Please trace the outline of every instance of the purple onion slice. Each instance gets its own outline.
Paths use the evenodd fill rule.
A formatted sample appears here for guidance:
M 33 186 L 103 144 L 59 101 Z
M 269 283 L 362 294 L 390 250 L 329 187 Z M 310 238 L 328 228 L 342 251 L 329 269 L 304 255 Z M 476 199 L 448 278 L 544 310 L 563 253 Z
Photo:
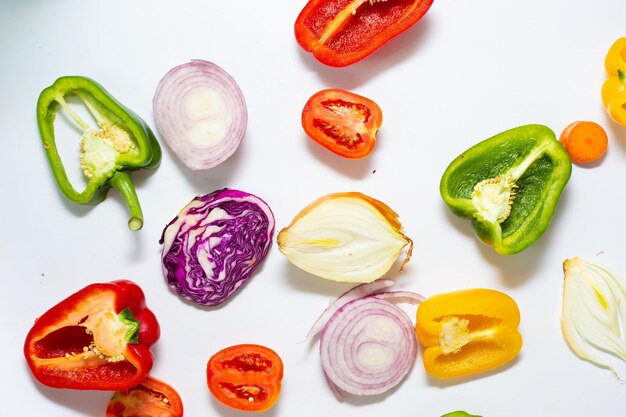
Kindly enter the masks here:
M 162 259 L 163 272 L 169 286 L 180 296 L 197 304 L 205 306 L 216 306 L 224 302 L 250 279 L 258 266 L 262 263 L 271 247 L 275 224 L 274 216 L 269 206 L 257 196 L 241 191 L 229 189 L 222 189 L 193 199 L 164 229 L 160 242 L 163 246 Z
M 324 329 L 327 325 L 330 318 L 345 304 L 353 300 L 367 296 L 373 293 L 392 286 L 394 285 L 394 281 L 389 279 L 381 279 L 368 283 L 361 284 L 345 292 L 329 305 L 318 318 L 309 331 L 306 337 L 306 340 L 310 340 Z
M 225 71 L 214 63 L 195 59 L 188 63 L 177 66 L 168 72 L 159 83 L 153 101 L 154 117 L 159 131 L 165 142 L 180 160 L 191 170 L 202 170 L 211 168 L 221 163 L 231 156 L 239 146 L 244 136 L 247 126 L 248 116 L 246 103 L 242 92 L 235 80 Z
M 417 341 L 413 324 L 405 312 L 387 300 L 372 296 L 368 296 L 347 303 L 334 313 L 320 336 L 320 350 L 322 367 L 333 392 L 340 398 L 341 391 L 356 395 L 375 395 L 383 393 L 399 384 L 412 368 L 417 355 Z

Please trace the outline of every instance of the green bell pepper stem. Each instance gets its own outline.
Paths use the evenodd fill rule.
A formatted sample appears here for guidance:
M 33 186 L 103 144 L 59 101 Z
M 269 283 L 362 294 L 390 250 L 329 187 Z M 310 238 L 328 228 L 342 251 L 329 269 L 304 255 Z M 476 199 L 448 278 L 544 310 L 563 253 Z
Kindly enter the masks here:
M 117 171 L 110 180 L 110 184 L 120 191 L 124 198 L 128 206 L 131 216 L 128 222 L 128 226 L 131 230 L 136 231 L 141 229 L 143 225 L 143 213 L 131 178 L 128 172 L 124 171 Z

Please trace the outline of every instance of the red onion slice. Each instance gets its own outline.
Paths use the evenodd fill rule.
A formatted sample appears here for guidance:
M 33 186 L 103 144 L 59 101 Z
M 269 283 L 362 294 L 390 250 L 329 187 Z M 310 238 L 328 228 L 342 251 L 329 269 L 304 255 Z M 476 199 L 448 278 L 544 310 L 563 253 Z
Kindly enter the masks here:
M 190 62 L 173 68 L 160 81 L 153 100 L 153 109 L 157 128 L 166 143 L 180 160 L 192 170 L 200 170 L 212 168 L 229 158 L 236 150 L 240 144 L 246 131 L 248 115 L 244 96 L 234 79 L 220 67 L 210 62 L 202 60 L 193 60 Z
M 322 366 L 328 381 L 337 387 L 330 386 L 334 393 L 337 389 L 356 395 L 375 395 L 383 393 L 397 385 L 408 373 L 412 367 L 417 354 L 417 342 L 413 324 L 405 312 L 390 302 L 376 297 L 365 297 L 348 302 L 335 312 L 321 335 L 320 348 Z
M 409 291 L 392 291 L 390 292 L 384 292 L 372 294 L 370 296 L 375 298 L 387 300 L 392 300 L 395 302 L 401 302 L 413 304 L 418 304 L 425 301 L 425 297 L 417 293 Z
M 330 304 L 328 308 L 320 315 L 309 331 L 306 337 L 307 341 L 311 340 L 314 336 L 321 332 L 327 324 L 330 318 L 345 304 L 353 300 L 361 298 L 389 287 L 393 285 L 395 281 L 388 279 L 380 279 L 369 283 L 361 284 L 347 291 Z

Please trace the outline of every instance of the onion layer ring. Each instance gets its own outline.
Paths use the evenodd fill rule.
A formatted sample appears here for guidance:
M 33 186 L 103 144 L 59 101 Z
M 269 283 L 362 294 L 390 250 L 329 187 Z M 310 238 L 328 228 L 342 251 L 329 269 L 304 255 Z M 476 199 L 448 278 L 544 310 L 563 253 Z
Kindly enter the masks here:
M 404 311 L 388 301 L 375 297 L 366 297 L 348 302 L 333 315 L 321 335 L 320 348 L 322 367 L 333 392 L 337 392 L 336 388 L 355 395 L 375 395 L 383 393 L 397 385 L 408 373 L 412 367 L 417 354 L 417 342 L 413 324 Z
M 231 156 L 240 145 L 246 130 L 248 118 L 246 103 L 240 88 L 232 77 L 220 67 L 210 62 L 196 59 L 171 69 L 159 82 L 153 101 L 153 110 L 157 127 L 164 140 L 178 158 L 189 168 L 193 170 L 209 169 L 221 163 Z

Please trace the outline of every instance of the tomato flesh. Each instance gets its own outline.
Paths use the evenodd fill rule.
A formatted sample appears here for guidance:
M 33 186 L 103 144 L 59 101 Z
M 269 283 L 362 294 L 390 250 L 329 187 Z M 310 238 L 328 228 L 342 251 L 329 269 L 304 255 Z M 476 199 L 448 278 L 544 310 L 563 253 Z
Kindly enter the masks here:
M 257 353 L 246 353 L 234 357 L 233 359 L 221 362 L 220 364 L 224 369 L 233 368 L 243 372 L 247 371 L 262 372 L 269 372 L 272 366 L 272 362 Z
M 366 98 L 344 90 L 334 89 L 327 89 L 319 92 L 312 96 L 304 107 L 302 115 L 302 124 L 305 131 L 310 138 L 322 146 L 340 156 L 350 159 L 362 159 L 369 155 L 375 147 L 376 141 L 375 135 L 382 123 L 382 111 L 376 103 Z
M 207 383 L 210 391 L 218 401 L 225 405 L 236 409 L 248 411 L 264 411 L 270 409 L 278 399 L 280 391 L 283 373 L 283 365 L 279 356 L 272 350 L 260 345 L 245 344 L 232 346 L 222 350 L 211 357 L 207 365 Z
M 363 139 L 359 133 L 347 133 L 343 132 L 336 126 L 320 119 L 313 119 L 313 126 L 321 131 L 329 137 L 334 139 L 337 145 L 345 147 L 351 150 L 356 149 L 359 144 L 363 143 Z
M 267 390 L 257 385 L 237 385 L 230 383 L 226 382 L 222 382 L 218 384 L 225 390 L 229 391 L 239 398 L 249 402 L 262 402 L 267 400 L 268 396 Z
M 179 395 L 172 387 L 161 381 L 149 376 L 140 384 L 127 390 L 115 392 L 108 405 L 106 412 L 106 417 L 183 417 L 183 411 L 182 401 Z

